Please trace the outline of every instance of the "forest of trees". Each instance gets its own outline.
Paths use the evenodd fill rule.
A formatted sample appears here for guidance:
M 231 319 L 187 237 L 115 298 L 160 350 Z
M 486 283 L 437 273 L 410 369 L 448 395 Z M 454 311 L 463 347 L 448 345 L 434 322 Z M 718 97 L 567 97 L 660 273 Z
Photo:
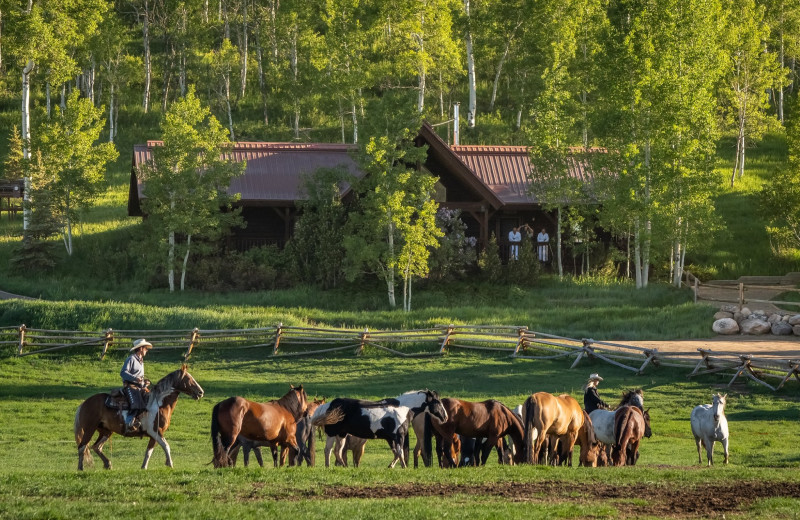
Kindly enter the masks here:
M 106 121 L 102 139 L 114 143 L 127 131 L 117 116 L 122 111 L 134 122 L 138 113 L 163 112 L 191 91 L 220 119 L 231 140 L 289 140 L 364 143 L 397 130 L 410 112 L 435 124 L 451 119 L 453 103 L 461 104 L 463 143 L 531 145 L 541 199 L 559 213 L 564 198 L 604 199 L 600 223 L 618 236 L 631 238 L 636 286 L 647 286 L 650 263 L 657 257 L 668 259 L 674 281 L 680 279 L 687 250 L 705 242 L 718 225 L 712 200 L 720 185 L 713 173 L 716 146 L 722 134 L 735 135 L 736 159 L 729 179 L 732 185 L 746 174 L 746 151 L 767 132 L 781 129 L 797 96 L 800 67 L 800 3 L 795 0 L 525 0 L 116 0 L 0 0 L 0 90 L 21 103 L 19 122 L 24 159 L 34 165 L 40 133 L 46 131 L 53 113 L 66 114 L 74 92 L 103 112 Z M 599 179 L 589 194 L 563 181 L 564 164 L 576 146 L 608 149 L 599 170 L 613 172 L 613 179 Z

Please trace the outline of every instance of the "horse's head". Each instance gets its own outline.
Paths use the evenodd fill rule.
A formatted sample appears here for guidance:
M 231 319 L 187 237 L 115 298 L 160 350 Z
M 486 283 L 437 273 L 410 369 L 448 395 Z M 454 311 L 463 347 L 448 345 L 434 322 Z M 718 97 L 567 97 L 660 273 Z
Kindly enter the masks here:
M 645 429 L 644 436 L 649 439 L 652 435 L 652 433 L 650 425 L 650 421 L 649 408 L 648 409 L 643 411 L 643 416 L 645 425 Z
M 308 398 L 302 384 L 297 387 L 290 384 L 290 393 L 293 393 L 297 401 L 299 409 L 301 415 L 307 411 L 308 405 Z
M 425 404 L 428 411 L 432 416 L 438 419 L 442 422 L 446 422 L 448 419 L 448 415 L 438 395 L 435 391 L 426 390 L 426 399 Z
M 325 403 L 325 398 L 321 398 L 323 399 L 315 399 L 311 402 L 307 404 L 306 413 L 307 416 L 312 416 L 315 410 L 321 405 Z
M 624 391 L 618 408 L 627 405 L 635 406 L 644 412 L 643 403 L 643 390 L 640 388 Z
M 204 390 L 187 370 L 187 365 L 183 364 L 180 370 L 180 375 L 176 384 L 175 387 L 178 391 L 182 392 L 192 397 L 197 400 L 204 396 Z
M 726 402 L 727 395 L 716 394 L 712 398 L 712 407 L 713 415 L 715 423 L 719 423 L 721 416 L 724 416 L 724 409 Z

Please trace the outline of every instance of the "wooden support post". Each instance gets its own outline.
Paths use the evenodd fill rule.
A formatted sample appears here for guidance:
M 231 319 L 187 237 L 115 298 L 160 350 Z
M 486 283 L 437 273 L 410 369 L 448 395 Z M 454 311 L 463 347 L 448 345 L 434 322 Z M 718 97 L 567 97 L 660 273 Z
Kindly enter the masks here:
M 190 339 L 190 343 L 187 351 L 184 356 L 184 361 L 188 360 L 191 355 L 193 349 L 196 344 L 199 343 L 199 338 L 200 336 L 198 328 L 194 328 L 191 334 Z
M 451 334 L 452 334 L 454 329 L 454 325 L 450 324 L 447 329 L 447 331 L 439 352 L 444 353 L 450 341 Z
M 738 290 L 739 304 L 740 306 L 744 305 L 745 302 L 744 297 L 744 283 L 739 282 L 738 286 Z
M 273 351 L 273 355 L 276 355 L 278 351 L 281 338 L 282 334 L 282 323 L 283 322 L 279 323 L 276 329 L 276 336 Z
M 516 357 L 520 349 L 526 350 L 528 346 L 528 342 L 526 338 L 525 339 L 525 334 L 529 328 L 526 327 L 521 327 L 517 329 L 518 339 L 516 347 L 512 357 Z
M 110 327 L 105 333 L 104 340 L 104 345 L 103 350 L 100 356 L 100 359 L 103 360 L 108 350 L 113 343 L 114 340 L 113 335 L 113 331 Z
M 796 361 L 789 361 L 788 363 L 789 367 L 789 371 L 776 388 L 778 390 L 783 387 L 783 386 L 789 378 L 793 376 L 800 381 L 800 375 L 798 375 L 798 371 L 800 368 L 800 364 Z
M 708 351 L 701 348 L 697 348 L 701 356 L 701 360 L 697 364 L 694 369 L 686 378 L 690 378 L 698 373 L 702 365 L 705 365 L 708 369 L 712 368 L 711 364 L 708 358 Z
M 652 362 L 654 365 L 658 365 L 657 354 L 658 352 L 656 348 L 651 350 L 647 350 L 644 354 L 646 355 L 646 359 L 637 372 L 637 375 L 641 375 L 648 364 Z
M 23 324 L 18 328 L 19 334 L 19 340 L 18 355 L 22 355 L 24 346 L 25 346 L 26 342 L 25 338 L 26 334 L 26 326 L 27 325 Z
M 360 333 L 360 344 L 356 351 L 356 355 L 362 355 L 364 351 L 366 343 L 369 337 L 369 333 L 368 328 L 365 327 L 364 331 Z
M 592 345 L 594 340 L 585 338 L 581 340 L 583 344 L 582 350 L 570 368 L 572 369 L 576 367 L 585 354 L 589 359 L 594 357 L 594 351 Z

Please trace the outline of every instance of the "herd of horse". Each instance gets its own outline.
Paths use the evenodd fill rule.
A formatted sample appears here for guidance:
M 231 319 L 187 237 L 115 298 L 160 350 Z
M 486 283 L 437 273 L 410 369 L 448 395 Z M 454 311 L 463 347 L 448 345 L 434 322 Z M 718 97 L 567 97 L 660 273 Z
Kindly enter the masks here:
M 495 400 L 473 402 L 452 398 L 440 398 L 437 392 L 430 390 L 409 391 L 396 397 L 373 401 L 345 398 L 310 401 L 302 385 L 293 387 L 279 399 L 262 403 L 239 397 L 231 397 L 215 405 L 211 417 L 211 436 L 214 467 L 234 466 L 240 449 L 246 466 L 252 451 L 262 467 L 261 447 L 270 446 L 274 466 L 291 465 L 315 465 L 315 428 L 326 434 L 325 465 L 329 465 L 332 452 L 338 465 L 348 466 L 347 451 L 353 451 L 353 464 L 358 467 L 367 439 L 381 439 L 387 442 L 393 455 L 390 469 L 398 463 L 405 468 L 409 459 L 409 429 L 413 429 L 417 440 L 413 453 L 415 468 L 421 458 L 425 466 L 432 466 L 434 451 L 442 468 L 485 464 L 493 448 L 497 450 L 499 464 L 533 463 L 571 466 L 574 446 L 580 446 L 579 465 L 594 467 L 602 465 L 636 465 L 641 439 L 651 435 L 650 418 L 641 389 L 625 391 L 619 404 L 614 410 L 597 409 L 588 414 L 572 396 L 536 392 L 514 410 Z M 109 394 L 101 393 L 88 398 L 77 408 L 74 424 L 80 471 L 92 457 L 88 447 L 95 433 L 99 435 L 91 448 L 102 460 L 106 469 L 111 469 L 110 460 L 103 454 L 103 446 L 114 433 L 127 436 L 149 437 L 142 468 L 146 469 L 156 443 L 160 444 L 166 456 L 166 466 L 173 467 L 170 448 L 164 436 L 181 392 L 199 400 L 205 392 L 183 366 L 160 380 L 149 394 L 139 433 L 127 434 L 120 414 L 106 405 Z M 716 394 L 712 404 L 696 406 L 691 415 L 692 429 L 701 463 L 701 445 L 706 447 L 708 464 L 712 464 L 714 442 L 721 440 L 728 463 L 728 430 L 724 412 L 726 396 Z

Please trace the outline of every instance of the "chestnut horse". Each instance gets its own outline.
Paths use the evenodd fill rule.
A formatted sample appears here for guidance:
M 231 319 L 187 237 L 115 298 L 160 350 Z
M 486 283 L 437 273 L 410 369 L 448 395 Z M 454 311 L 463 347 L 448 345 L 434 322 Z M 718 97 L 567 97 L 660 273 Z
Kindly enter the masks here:
M 156 442 L 160 445 L 166 454 L 166 466 L 173 467 L 170 448 L 163 434 L 168 429 L 171 417 L 180 393 L 184 393 L 198 400 L 204 395 L 203 389 L 186 370 L 186 364 L 180 369 L 172 372 L 160 380 L 150 392 L 146 408 L 141 417 L 142 428 L 137 432 L 126 435 L 124 423 L 118 411 L 107 407 L 105 403 L 110 394 L 104 393 L 96 394 L 86 399 L 77 409 L 74 421 L 74 432 L 78 450 L 78 469 L 83 471 L 84 461 L 91 463 L 91 453 L 87 450 L 87 446 L 95 432 L 99 432 L 99 436 L 92 448 L 102 460 L 106 469 L 111 469 L 111 463 L 102 451 L 104 445 L 114 433 L 129 437 L 142 437 L 146 435 L 150 437 L 141 469 L 146 469 Z
M 229 398 L 215 405 L 212 411 L 211 432 L 212 447 L 214 452 L 213 463 L 215 467 L 226 467 L 234 464 L 231 455 L 239 445 L 239 434 L 252 441 L 273 443 L 281 446 L 281 466 L 285 463 L 287 447 L 299 451 L 296 437 L 297 423 L 307 410 L 307 396 L 301 384 L 298 388 L 291 385 L 290 391 L 278 400 L 265 403 L 253 402 L 238 396 Z
M 516 454 L 512 460 L 516 464 L 524 461 L 524 444 L 522 423 L 507 406 L 495 400 L 488 400 L 481 402 L 473 402 L 450 398 L 444 398 L 442 403 L 447 413 L 448 419 L 444 422 L 431 420 L 433 432 L 436 436 L 438 445 L 437 452 L 443 451 L 444 465 L 455 468 L 458 464 L 454 457 L 453 443 L 454 433 L 467 437 L 481 439 L 485 438 L 483 462 L 490 449 L 495 446 L 498 450 L 500 465 L 505 462 L 503 455 L 503 437 L 508 434 L 511 438 L 516 449 Z M 430 428 L 425 444 L 426 452 L 430 444 Z
M 542 463 L 545 458 L 541 450 L 549 436 L 549 454 L 551 463 L 559 462 L 571 465 L 571 454 L 580 432 L 586 422 L 586 416 L 577 400 L 567 394 L 557 396 L 544 392 L 539 392 L 531 395 L 525 402 L 523 406 L 523 420 L 525 427 L 525 444 L 528 463 Z M 580 452 L 585 455 L 583 445 Z
M 615 410 L 615 443 L 612 449 L 612 464 L 616 466 L 629 465 L 635 465 L 639 455 L 638 448 L 642 437 L 651 437 L 649 410 L 642 411 L 639 407 L 627 405 Z

